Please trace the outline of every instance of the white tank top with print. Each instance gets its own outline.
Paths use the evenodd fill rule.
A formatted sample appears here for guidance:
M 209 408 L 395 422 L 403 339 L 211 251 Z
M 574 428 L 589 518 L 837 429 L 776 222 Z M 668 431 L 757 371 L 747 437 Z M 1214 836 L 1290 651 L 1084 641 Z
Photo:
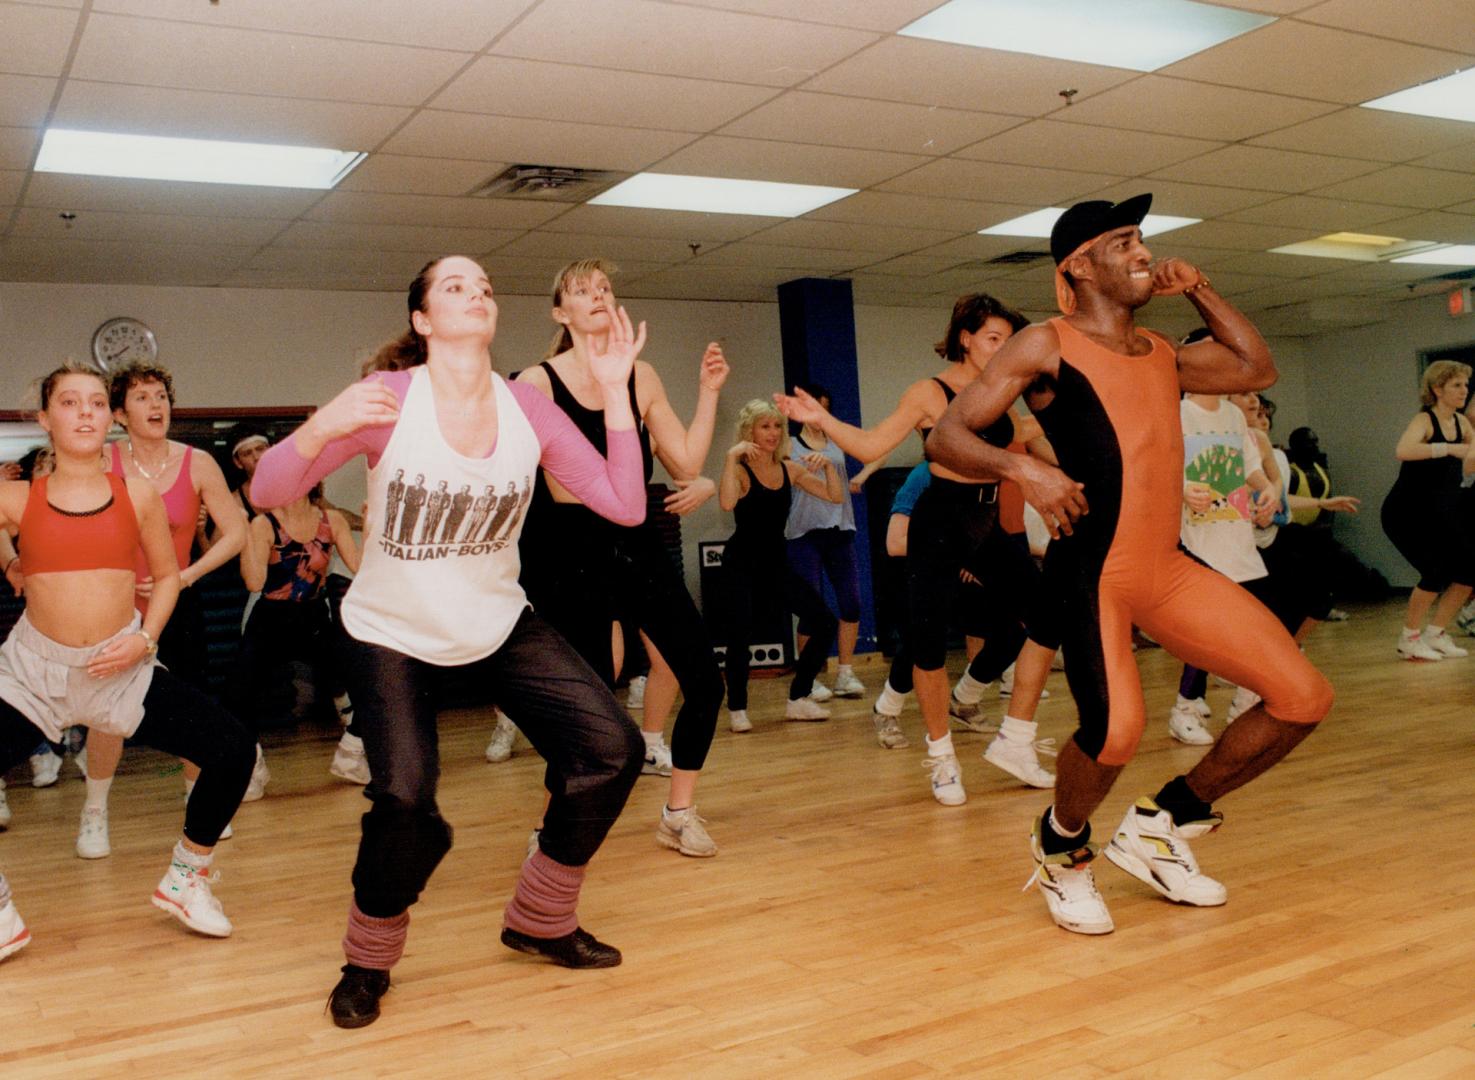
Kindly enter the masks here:
M 368 474 L 368 512 L 361 568 L 342 604 L 343 627 L 355 638 L 443 666 L 465 664 L 492 654 L 504 643 L 528 602 L 520 584 L 518 542 L 541 454 L 539 439 L 503 378 L 492 373 L 499 431 L 492 455 L 478 459 L 463 457 L 448 445 L 440 432 L 427 368 L 415 368 L 394 429 L 380 459 Z

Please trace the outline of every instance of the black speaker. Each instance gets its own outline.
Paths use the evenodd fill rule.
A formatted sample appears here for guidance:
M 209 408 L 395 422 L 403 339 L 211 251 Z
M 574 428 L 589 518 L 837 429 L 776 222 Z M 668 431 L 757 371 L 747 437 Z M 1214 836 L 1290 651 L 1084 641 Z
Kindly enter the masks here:
M 755 610 L 754 642 L 750 646 L 750 667 L 772 669 L 792 666 L 794 660 L 792 618 L 779 593 L 783 583 L 774 582 L 773 605 Z M 703 613 L 714 643 L 713 651 L 719 662 L 725 662 L 728 619 L 726 592 L 722 578 L 725 541 L 702 541 L 698 543 Z

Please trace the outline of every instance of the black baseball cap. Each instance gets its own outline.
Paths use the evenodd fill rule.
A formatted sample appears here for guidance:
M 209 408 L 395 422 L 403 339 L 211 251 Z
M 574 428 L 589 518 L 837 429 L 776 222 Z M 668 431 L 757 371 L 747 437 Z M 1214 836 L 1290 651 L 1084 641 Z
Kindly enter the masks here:
M 1083 245 L 1107 232 L 1129 225 L 1139 226 L 1147 214 L 1153 198 L 1152 193 L 1144 193 L 1114 204 L 1104 200 L 1095 200 L 1078 203 L 1066 210 L 1057 220 L 1052 229 L 1050 240 L 1051 255 L 1057 266 Z

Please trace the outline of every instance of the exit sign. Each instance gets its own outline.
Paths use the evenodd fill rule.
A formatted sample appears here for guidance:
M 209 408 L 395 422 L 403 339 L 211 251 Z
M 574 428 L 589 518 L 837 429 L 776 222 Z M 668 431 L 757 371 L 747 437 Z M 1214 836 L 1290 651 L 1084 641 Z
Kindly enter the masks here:
M 1472 299 L 1472 287 L 1467 285 L 1454 290 L 1448 295 L 1447 302 L 1448 313 L 1452 317 L 1468 316 L 1475 312 L 1475 299 Z

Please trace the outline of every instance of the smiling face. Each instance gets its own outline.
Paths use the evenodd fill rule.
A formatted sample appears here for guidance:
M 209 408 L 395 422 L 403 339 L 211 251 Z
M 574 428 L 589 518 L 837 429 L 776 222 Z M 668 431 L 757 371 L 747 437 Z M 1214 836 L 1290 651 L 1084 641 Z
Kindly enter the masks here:
M 780 417 L 776 415 L 764 415 L 755 419 L 752 430 L 752 441 L 763 451 L 771 454 L 777 451 L 784 432 L 783 423 Z
M 130 438 L 145 440 L 149 439 L 160 440 L 167 438 L 172 416 L 167 386 L 156 380 L 142 380 L 132 384 L 125 393 L 123 407 L 114 411 L 114 419 L 127 428 Z
M 1228 400 L 1242 412 L 1249 428 L 1267 429 L 1268 425 L 1263 422 L 1263 416 L 1258 395 L 1252 392 L 1232 394 L 1228 395 Z
M 438 261 L 432 270 L 422 309 L 412 314 L 411 321 L 416 331 L 427 339 L 441 341 L 483 341 L 489 345 L 495 334 L 498 311 L 490 281 L 482 267 L 473 260 L 462 256 L 451 256 Z
M 53 445 L 58 452 L 77 456 L 100 455 L 111 420 L 108 405 L 108 390 L 100 377 L 81 373 L 69 373 L 61 376 L 52 384 L 45 407 L 37 414 L 38 421 L 51 437 Z
M 1098 293 L 1134 309 L 1145 305 L 1152 297 L 1151 253 L 1144 243 L 1138 226 L 1126 226 L 1107 232 L 1095 240 L 1085 252 L 1066 259 L 1066 268 L 1077 281 L 1090 281 Z

